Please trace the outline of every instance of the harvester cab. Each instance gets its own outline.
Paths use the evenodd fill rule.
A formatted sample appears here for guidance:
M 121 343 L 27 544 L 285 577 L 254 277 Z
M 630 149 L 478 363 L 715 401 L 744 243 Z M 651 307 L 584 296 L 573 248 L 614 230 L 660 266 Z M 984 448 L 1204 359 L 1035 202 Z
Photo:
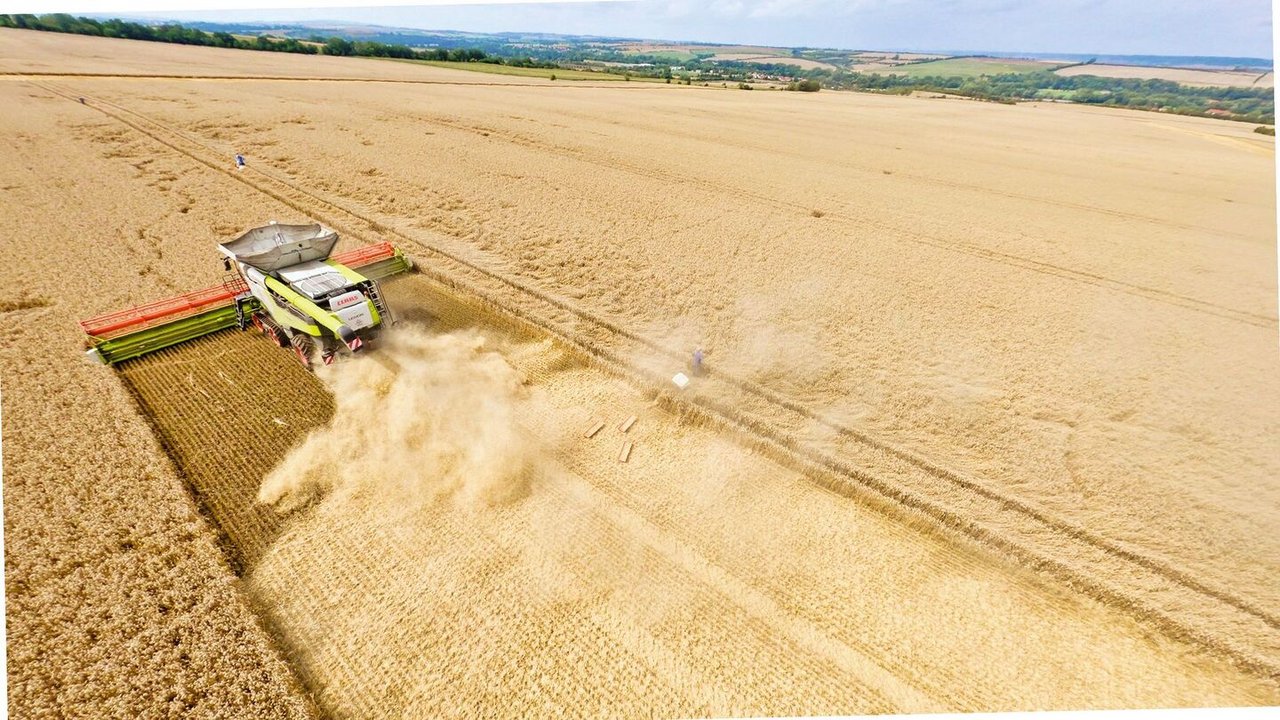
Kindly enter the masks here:
M 304 365 L 309 365 L 313 350 L 318 347 L 323 361 L 328 365 L 341 349 L 358 352 L 370 344 L 390 316 L 375 282 L 330 257 L 338 238 L 335 232 L 319 225 L 269 225 L 250 230 L 235 240 L 220 245 L 219 249 L 234 268 L 245 290 L 234 297 L 238 325 L 245 330 L 251 323 L 284 347 L 292 347 Z
M 338 234 L 318 224 L 284 225 L 273 223 L 247 231 L 236 239 L 219 245 L 228 277 L 223 284 L 87 320 L 80 324 L 88 336 L 89 357 L 110 365 L 226 329 L 256 327 L 281 346 L 292 349 L 308 368 L 314 349 L 327 364 L 340 352 L 357 352 L 368 348 L 391 317 L 376 280 L 412 269 L 411 261 L 398 249 L 386 242 L 334 254 Z

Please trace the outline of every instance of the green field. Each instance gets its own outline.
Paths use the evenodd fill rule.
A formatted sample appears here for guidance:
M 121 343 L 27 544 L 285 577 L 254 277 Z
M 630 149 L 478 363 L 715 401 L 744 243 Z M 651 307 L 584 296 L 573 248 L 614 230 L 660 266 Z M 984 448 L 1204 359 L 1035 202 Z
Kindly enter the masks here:
M 865 71 L 883 74 L 894 74 L 912 77 L 936 76 L 945 77 L 959 76 L 968 77 L 1009 73 L 1021 73 L 1053 69 L 1061 64 L 1027 60 L 974 58 L 952 58 L 942 60 L 909 64 L 891 68 L 878 68 Z M 859 67 L 855 65 L 849 69 L 859 72 Z
M 626 53 L 630 55 L 645 56 L 650 56 L 669 63 L 686 62 L 694 59 L 698 56 L 693 52 L 682 50 L 638 50 Z

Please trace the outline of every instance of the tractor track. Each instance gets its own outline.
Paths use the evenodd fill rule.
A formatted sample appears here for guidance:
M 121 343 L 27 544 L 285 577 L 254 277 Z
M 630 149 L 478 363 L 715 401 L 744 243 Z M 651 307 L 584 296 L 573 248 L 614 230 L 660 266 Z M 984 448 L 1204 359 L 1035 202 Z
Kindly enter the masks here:
M 630 83 L 604 79 L 567 80 L 563 85 L 490 81 L 415 80 L 387 78 L 271 76 L 199 74 L 147 74 L 72 72 L 50 72 L 0 71 L 0 80 L 25 81 L 38 84 L 35 78 L 82 79 L 104 79 L 248 81 L 343 83 L 368 83 L 422 85 L 498 87 L 510 87 L 548 89 L 583 87 L 599 88 L 600 86 L 586 83 L 605 82 L 609 88 L 616 84 L 620 89 L 657 88 L 655 83 Z
M 676 414 L 721 428 L 745 440 L 747 445 L 812 478 L 835 492 L 870 502 L 894 514 L 920 519 L 949 537 L 963 539 L 1055 577 L 1105 603 L 1120 607 L 1162 631 L 1227 656 L 1246 672 L 1280 682 L 1280 620 L 1272 611 L 1215 583 L 1194 576 L 1164 560 L 1105 537 L 974 479 L 947 469 L 922 456 L 826 418 L 814 410 L 748 381 L 717 371 L 704 380 L 701 392 L 677 398 L 655 390 L 665 379 L 641 368 L 631 359 L 656 353 L 682 363 L 682 356 L 589 311 L 472 262 L 455 253 L 398 231 L 357 210 L 264 171 L 237 172 L 225 166 L 226 153 L 135 111 L 94 98 L 89 106 L 167 147 L 356 238 L 391 237 L 415 253 L 421 272 L 450 288 L 476 298 L 498 315 L 513 317 L 577 349 L 610 373 L 657 393 L 659 400 Z M 816 423 L 836 431 L 844 442 L 838 455 L 816 448 L 793 429 Z M 73 101 L 80 94 L 32 81 L 34 85 Z
M 900 237 L 911 243 L 954 253 L 966 254 L 986 261 L 1124 293 L 1268 329 L 1274 329 L 1280 317 L 1232 308 L 1171 291 L 1119 280 L 1096 273 L 1008 253 L 960 240 L 945 239 L 855 212 L 828 211 L 823 219 L 857 228 L 872 228 L 886 237 Z M 436 114 L 400 115 L 406 118 L 483 136 L 497 138 L 509 143 L 669 184 L 693 185 L 707 192 L 750 198 L 754 203 L 807 214 L 811 209 L 808 205 L 779 199 L 767 194 L 702 178 L 693 178 L 616 159 L 591 156 L 576 148 L 552 144 L 492 127 L 469 124 L 450 117 Z M 1150 216 L 1057 199 L 1040 197 L 914 174 L 904 173 L 902 177 L 969 192 L 981 192 L 1024 202 L 1032 202 L 1186 230 L 1206 232 L 1210 229 Z M 440 81 L 375 80 L 370 82 L 464 86 L 539 87 L 543 86 L 512 83 L 453 83 Z M 205 143 L 171 127 L 156 123 L 160 127 L 206 148 Z M 95 100 L 154 123 L 155 121 L 131 110 L 99 99 Z M 208 76 L 208 79 L 240 79 L 234 77 Z M 188 76 L 173 76 L 173 79 L 196 79 Z M 304 78 L 272 78 L 255 79 L 287 80 Z M 324 81 L 344 81 L 340 78 L 325 78 Z M 867 169 L 869 177 L 881 174 Z M 1224 233 L 1233 237 L 1242 237 L 1237 234 Z
M 1079 202 L 1009 190 L 996 189 L 982 185 L 893 169 L 893 177 L 910 179 L 923 184 L 1012 199 L 1020 202 L 1046 205 L 1157 225 L 1180 230 L 1185 230 L 1248 241 L 1248 234 L 1171 220 L 1162 217 Z M 708 136 L 680 129 L 677 117 L 673 115 L 668 125 L 639 126 L 648 131 L 698 141 L 708 141 Z M 780 151 L 775 147 L 746 140 L 741 137 L 717 137 L 716 142 L 759 154 L 779 155 Z M 884 170 L 879 166 L 843 161 L 839 157 L 824 158 L 824 164 L 858 171 L 871 179 L 882 177 Z M 806 212 L 811 209 L 808 205 L 779 201 L 776 196 L 750 194 L 753 200 L 772 201 L 776 206 L 795 208 Z M 723 190 L 737 196 L 751 192 L 747 189 L 719 184 Z M 565 113 L 571 117 L 590 120 L 590 116 L 580 113 Z M 858 216 L 858 223 L 874 222 Z M 663 178 L 667 181 L 676 180 L 678 176 Z M 895 226 L 896 231 L 908 232 Z
M 902 237 L 908 242 L 951 252 L 965 254 L 991 262 L 1112 290 L 1268 329 L 1276 327 L 1278 317 L 1231 308 L 1171 291 L 1118 280 L 1094 273 L 987 248 L 973 243 L 941 238 L 857 213 L 830 211 L 823 219 L 858 228 L 871 228 L 888 236 Z M 620 160 L 589 156 L 576 148 L 553 145 L 515 133 L 461 122 L 445 116 L 415 113 L 404 117 L 486 137 L 496 137 L 510 143 L 650 179 L 667 185 L 676 184 L 691 185 L 708 192 L 749 198 L 757 204 L 805 214 L 813 209 L 807 204 L 782 200 L 767 194 L 702 178 L 693 178 Z M 911 174 L 901 176 L 932 184 L 972 192 L 982 192 L 1025 202 L 1032 202 L 1102 214 L 1120 219 L 1152 223 L 1185 230 L 1209 231 L 1192 225 L 1079 203 L 1038 197 Z M 866 170 L 873 178 L 881 173 Z

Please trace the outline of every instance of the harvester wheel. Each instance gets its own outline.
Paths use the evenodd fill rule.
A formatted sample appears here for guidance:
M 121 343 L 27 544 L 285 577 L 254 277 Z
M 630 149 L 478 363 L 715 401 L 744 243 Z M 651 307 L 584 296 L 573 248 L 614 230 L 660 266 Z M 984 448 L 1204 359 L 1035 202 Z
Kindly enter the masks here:
M 289 347 L 289 340 L 283 329 L 272 319 L 261 314 L 255 314 L 253 318 L 253 324 L 261 330 L 269 338 L 281 347 Z
M 294 350 L 304 367 L 310 369 L 311 365 L 311 355 L 314 347 L 314 343 L 311 337 L 300 332 L 293 335 L 290 342 Z

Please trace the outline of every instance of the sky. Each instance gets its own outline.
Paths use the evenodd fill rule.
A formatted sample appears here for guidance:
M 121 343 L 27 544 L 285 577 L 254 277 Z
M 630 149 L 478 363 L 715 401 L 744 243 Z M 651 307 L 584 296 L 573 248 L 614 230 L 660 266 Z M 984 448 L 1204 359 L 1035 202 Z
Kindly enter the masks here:
M 626 0 L 603 2 L 516 2 L 504 4 L 458 3 L 381 7 L 313 7 L 321 2 L 335 5 L 343 0 L 236 0 L 205 4 L 222 7 L 276 5 L 278 9 L 189 10 L 201 1 L 188 2 L 186 13 L 172 0 L 92 0 L 80 11 L 102 13 L 161 7 L 168 18 L 217 21 L 274 21 L 333 20 L 438 30 L 465 30 L 485 32 L 528 31 L 730 43 L 893 50 L 1237 56 L 1272 57 L 1272 0 Z M 47 0 L 41 0 L 42 12 L 54 11 Z

